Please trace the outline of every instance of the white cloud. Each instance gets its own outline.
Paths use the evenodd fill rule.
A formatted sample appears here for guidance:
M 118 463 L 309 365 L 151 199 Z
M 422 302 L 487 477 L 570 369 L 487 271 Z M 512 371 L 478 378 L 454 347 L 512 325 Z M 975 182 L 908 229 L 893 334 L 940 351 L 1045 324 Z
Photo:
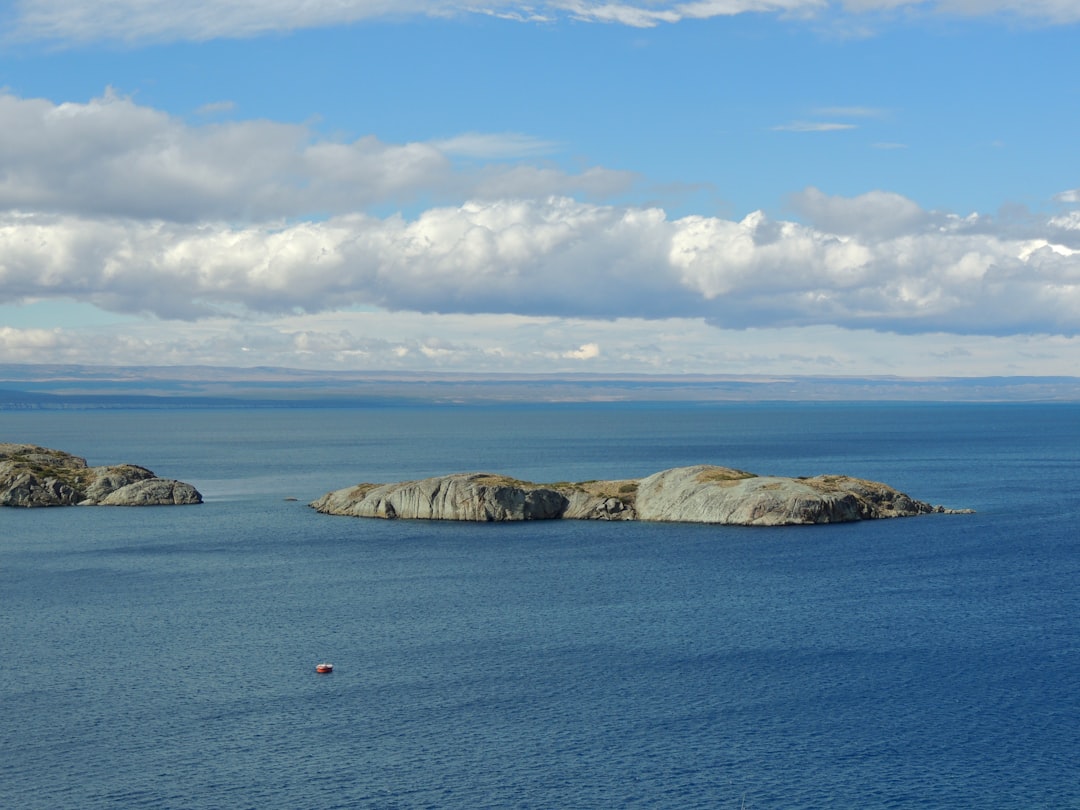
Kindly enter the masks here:
M 1052 228 L 1060 230 L 1054 235 L 1058 238 L 1076 247 L 1080 248 L 1080 227 L 1080 210 L 1074 210 L 1063 215 L 1052 217 L 1048 223 Z
M 513 10 L 502 11 L 494 8 L 478 8 L 474 7 L 470 9 L 471 12 L 516 22 L 545 23 L 553 22 L 555 18 L 546 14 L 538 13 L 532 6 L 528 6 L 519 11 Z
M 475 158 L 500 159 L 530 157 L 550 154 L 558 149 L 558 145 L 552 142 L 519 133 L 465 133 L 451 138 L 433 141 L 432 146 L 447 154 Z
M 497 315 L 425 315 L 364 311 L 244 321 L 207 319 L 198 323 L 148 322 L 118 329 L 105 327 L 34 329 L 0 328 L 0 362 L 71 363 L 94 365 L 196 364 L 210 366 L 277 366 L 312 369 L 489 372 L 581 372 L 581 360 L 565 357 L 565 335 L 572 334 L 604 347 L 602 360 L 592 368 L 605 373 L 685 374 L 689 373 L 764 374 L 932 375 L 1063 374 L 1080 366 L 1080 337 L 1037 335 L 990 337 L 942 334 L 899 335 L 824 326 L 795 328 L 720 330 L 699 319 L 597 321 Z
M 683 16 L 676 8 L 644 8 L 637 5 L 622 3 L 577 2 L 573 0 L 568 0 L 564 2 L 552 3 L 556 7 L 568 13 L 575 19 L 589 21 L 620 24 L 640 28 L 653 27 L 660 23 L 677 23 Z
M 18 0 L 15 10 L 15 34 L 21 37 L 82 41 L 101 39 L 129 41 L 207 40 L 224 37 L 249 37 L 267 33 L 352 23 L 368 19 L 417 15 L 439 15 L 463 10 L 463 3 L 456 0 L 312 0 L 302 3 L 285 0 L 190 0 L 181 4 L 162 0 Z
M 597 358 L 600 354 L 600 349 L 598 343 L 587 343 L 582 345 L 576 350 L 567 351 L 562 354 L 562 357 L 577 360 L 587 360 Z
M 387 203 L 400 204 L 420 194 L 451 199 L 494 195 L 605 194 L 624 192 L 635 180 L 632 174 L 595 167 L 575 175 L 553 167 L 513 163 L 483 164 L 461 168 L 453 166 L 448 151 L 499 157 L 528 156 L 554 148 L 549 142 L 531 136 L 472 133 L 434 143 L 387 144 L 370 135 L 351 142 L 320 140 L 305 126 L 260 120 L 194 125 L 111 92 L 85 103 L 62 103 L 0 94 L 0 209 L 41 210 L 187 221 L 206 218 L 242 220 L 300 216 L 314 211 L 329 215 Z
M 602 198 L 626 187 L 628 175 L 596 167 L 572 176 L 552 166 L 502 162 L 459 169 L 437 143 L 386 144 L 371 136 L 347 143 L 314 139 L 307 127 L 259 121 L 194 126 L 111 93 L 82 105 L 0 96 L 0 305 L 40 299 L 84 302 L 110 312 L 189 320 L 325 312 L 361 305 L 403 312 L 496 314 L 597 320 L 699 318 L 721 326 L 773 328 L 827 326 L 906 332 L 1004 335 L 1036 332 L 1072 335 L 1080 330 L 1080 210 L 1041 220 L 1026 216 L 1000 223 L 989 217 L 927 211 L 903 196 L 879 190 L 847 199 L 808 189 L 791 198 L 802 221 L 776 220 L 758 211 L 738 221 L 697 215 L 672 220 L 660 207 L 611 206 L 572 198 L 574 192 Z M 542 139 L 470 133 L 456 140 L 456 149 L 507 153 L 541 149 Z M 411 215 L 375 217 L 366 210 L 407 198 L 455 200 Z M 421 340 L 394 350 L 449 361 L 455 347 Z M 555 357 L 568 351 L 561 340 L 546 350 Z M 582 350 L 609 343 L 580 338 Z
M 923 212 L 900 196 L 877 192 L 852 199 L 830 198 L 812 189 L 801 196 L 810 224 L 772 220 L 759 211 L 739 221 L 697 215 L 669 221 L 662 210 L 594 205 L 559 196 L 543 200 L 501 200 L 430 209 L 413 219 L 355 214 L 284 226 L 169 223 L 40 214 L 8 214 L 0 217 L 0 294 L 3 302 L 50 298 L 79 299 L 111 311 L 187 319 L 234 313 L 321 312 L 362 304 L 396 311 L 505 314 L 598 319 L 700 317 L 721 326 L 745 328 L 826 325 L 913 333 L 937 331 L 959 334 L 1077 333 L 1080 329 L 1080 247 L 1067 243 L 1080 235 L 1058 223 L 1032 223 L 1026 235 L 995 233 L 993 220 Z
M 887 13 L 903 9 L 910 13 L 962 16 L 995 16 L 1016 17 L 1048 24 L 1068 24 L 1080 21 L 1080 6 L 1073 0 L 841 0 L 640 0 L 636 2 L 599 2 L 588 0 L 552 0 L 526 3 L 510 0 L 372 0 L 309 0 L 303 4 L 287 0 L 189 0 L 183 4 L 161 0 L 17 0 L 9 14 L 9 39 L 67 41 L 114 40 L 128 42 L 145 42 L 245 37 L 310 28 L 341 25 L 375 19 L 417 16 L 445 16 L 478 13 L 521 22 L 545 24 L 563 18 L 644 28 L 683 21 L 755 13 L 781 14 L 787 17 L 850 16 Z
M 851 198 L 826 195 L 814 187 L 791 196 L 791 202 L 800 215 L 821 230 L 845 236 L 857 236 L 877 238 L 898 236 L 924 230 L 931 225 L 944 225 L 949 219 L 922 210 L 916 203 L 898 194 L 880 191 L 873 191 Z
M 49 353 L 56 349 L 65 342 L 61 329 L 19 329 L 0 325 L 0 347 L 3 357 L 15 361 L 32 361 L 44 353 Z

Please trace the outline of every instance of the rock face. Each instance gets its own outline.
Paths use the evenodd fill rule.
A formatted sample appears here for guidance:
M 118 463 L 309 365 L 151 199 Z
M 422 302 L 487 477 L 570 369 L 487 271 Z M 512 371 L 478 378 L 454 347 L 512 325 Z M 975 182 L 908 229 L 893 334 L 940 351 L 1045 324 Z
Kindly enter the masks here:
M 483 521 L 509 521 L 551 519 L 638 520 L 764 526 L 844 522 L 952 511 L 916 500 L 884 484 L 843 476 L 824 475 L 811 478 L 767 477 L 723 467 L 704 465 L 670 469 L 641 479 L 541 485 L 484 473 L 465 473 L 392 484 L 364 484 L 328 493 L 311 504 L 319 513 L 367 517 Z
M 505 521 L 561 518 L 569 500 L 555 489 L 518 481 L 501 476 L 475 473 L 453 475 L 395 484 L 364 484 L 327 494 L 313 505 L 321 512 L 362 517 L 403 518 L 479 521 Z
M 80 505 L 102 505 L 125 506 L 202 504 L 201 494 L 189 484 L 174 480 L 159 478 L 148 469 L 130 464 L 90 467 L 84 459 L 61 451 L 25 444 L 0 443 L 0 506 L 29 507 Z
M 760 477 L 742 471 L 719 467 L 695 466 L 664 471 L 645 478 L 639 484 L 637 504 L 639 518 L 643 520 L 699 522 L 744 525 L 777 525 L 830 523 L 893 517 L 910 516 L 944 510 L 916 500 L 883 484 L 844 476 L 825 475 L 809 478 Z

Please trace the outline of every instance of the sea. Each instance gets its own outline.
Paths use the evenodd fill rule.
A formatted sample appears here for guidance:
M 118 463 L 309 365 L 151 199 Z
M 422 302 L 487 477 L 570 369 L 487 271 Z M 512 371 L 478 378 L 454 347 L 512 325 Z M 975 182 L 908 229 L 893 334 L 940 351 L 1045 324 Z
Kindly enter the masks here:
M 558 405 L 11 411 L 0 413 L 0 439 L 64 449 L 97 464 L 132 462 L 196 485 L 206 503 L 186 507 L 0 509 L 0 808 L 1080 808 L 1080 404 L 763 403 L 662 405 L 611 403 Z M 333 488 L 467 471 L 499 472 L 538 482 L 634 477 L 697 462 L 789 476 L 841 473 L 886 482 L 921 500 L 976 512 L 835 525 L 774 528 L 562 521 L 503 524 L 370 520 L 319 515 L 306 504 Z M 335 664 L 332 675 L 314 673 L 323 660 Z

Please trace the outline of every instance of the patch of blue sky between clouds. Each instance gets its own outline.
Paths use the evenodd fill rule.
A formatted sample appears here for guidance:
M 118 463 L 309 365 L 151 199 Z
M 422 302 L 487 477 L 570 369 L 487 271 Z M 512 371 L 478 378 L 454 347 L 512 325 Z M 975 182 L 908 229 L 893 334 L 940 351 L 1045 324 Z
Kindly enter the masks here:
M 0 326 L 23 329 L 30 328 L 53 329 L 74 329 L 136 323 L 142 320 L 138 315 L 109 312 L 101 309 L 88 302 L 75 301 L 50 298 L 46 300 L 35 300 L 16 304 L 0 303 Z

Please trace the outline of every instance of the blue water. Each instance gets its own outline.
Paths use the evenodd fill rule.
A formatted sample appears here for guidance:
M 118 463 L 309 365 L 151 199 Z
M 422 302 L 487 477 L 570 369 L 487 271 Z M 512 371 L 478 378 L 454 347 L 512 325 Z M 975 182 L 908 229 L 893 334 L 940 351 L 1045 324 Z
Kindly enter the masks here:
M 198 485 L 208 502 L 185 508 L 0 510 L 0 808 L 609 808 L 1080 808 L 1080 407 L 1071 405 L 734 405 L 705 407 L 626 406 L 336 410 L 35 412 L 0 414 L 0 441 L 28 441 L 72 451 L 97 464 L 131 461 Z M 489 470 L 541 481 L 634 476 L 701 461 L 787 476 L 840 472 L 886 481 L 922 499 L 979 512 L 835 526 L 770 529 L 567 522 L 489 525 L 367 521 L 318 515 L 304 504 L 331 488 L 466 470 Z M 336 663 L 332 676 L 313 673 L 320 659 Z

